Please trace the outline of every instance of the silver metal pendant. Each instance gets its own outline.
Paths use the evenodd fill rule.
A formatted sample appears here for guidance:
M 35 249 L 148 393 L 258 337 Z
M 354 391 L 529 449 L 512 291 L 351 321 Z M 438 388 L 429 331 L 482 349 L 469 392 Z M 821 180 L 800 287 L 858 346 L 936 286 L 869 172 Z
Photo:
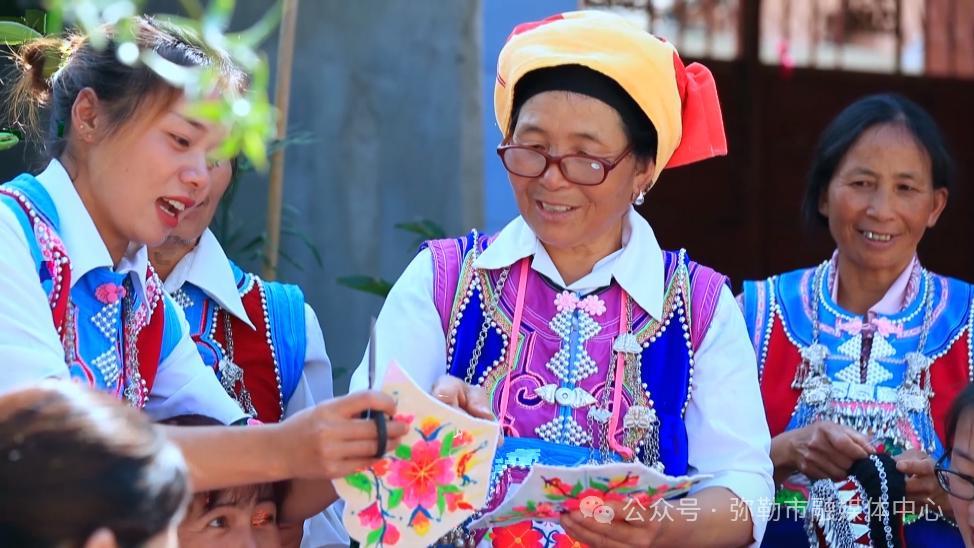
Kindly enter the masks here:
M 802 387 L 802 393 L 801 397 L 804 402 L 811 405 L 818 405 L 824 403 L 830 398 L 831 392 L 831 383 L 826 377 L 819 375 L 814 375 L 805 381 Z
M 221 383 L 228 392 L 233 393 L 235 387 L 237 383 L 243 384 L 243 370 L 231 360 L 225 356 L 219 362 L 218 367 L 221 377 Z
M 611 417 L 611 413 L 608 409 L 600 407 L 591 407 L 588 412 L 588 418 L 596 422 L 603 424 L 607 423 Z
M 575 409 L 588 406 L 596 403 L 596 399 L 587 391 L 580 387 L 571 388 L 565 387 L 560 387 L 554 384 L 548 384 L 535 389 L 535 394 L 542 398 L 543 401 L 550 404 L 556 403 L 559 405 L 571 407 Z
M 913 351 L 905 354 L 905 360 L 907 364 L 907 372 L 905 377 L 907 381 L 918 380 L 919 375 L 929 369 L 933 362 L 933 360 L 917 351 Z
M 829 353 L 827 347 L 820 343 L 815 343 L 809 346 L 804 347 L 799 351 L 802 357 L 808 364 L 814 368 L 818 368 L 824 365 L 825 360 Z
M 638 405 L 634 405 L 629 408 L 624 418 L 624 428 L 631 429 L 652 430 L 658 423 L 658 419 L 655 410 L 651 407 Z
M 927 407 L 928 398 L 924 391 L 918 386 L 914 384 L 910 384 L 901 388 L 898 393 L 899 399 L 899 405 L 906 410 L 910 412 L 915 412 L 924 411 Z
M 617 337 L 613 345 L 613 351 L 628 354 L 640 354 L 642 351 L 642 347 L 638 342 L 634 334 L 630 333 L 624 333 Z
M 252 399 L 244 383 L 244 370 L 225 355 L 218 364 L 218 368 L 220 372 L 220 381 L 225 390 L 240 406 L 243 411 L 255 417 L 258 415 L 253 404 Z M 239 394 L 236 390 L 238 383 L 240 387 Z

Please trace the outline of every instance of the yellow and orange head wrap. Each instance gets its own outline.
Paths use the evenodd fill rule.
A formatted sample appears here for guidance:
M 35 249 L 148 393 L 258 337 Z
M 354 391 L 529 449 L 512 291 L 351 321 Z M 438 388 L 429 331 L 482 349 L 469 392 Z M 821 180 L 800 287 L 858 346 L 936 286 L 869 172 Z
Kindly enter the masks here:
M 516 83 L 533 70 L 568 65 L 580 65 L 601 73 L 615 81 L 631 96 L 655 127 L 658 135 L 655 179 L 664 167 L 674 167 L 728 153 L 715 81 L 709 70 L 697 62 L 685 67 L 674 47 L 618 15 L 601 11 L 577 11 L 556 15 L 540 21 L 521 24 L 513 30 L 499 56 L 494 95 L 496 121 L 504 133 L 510 127 Z

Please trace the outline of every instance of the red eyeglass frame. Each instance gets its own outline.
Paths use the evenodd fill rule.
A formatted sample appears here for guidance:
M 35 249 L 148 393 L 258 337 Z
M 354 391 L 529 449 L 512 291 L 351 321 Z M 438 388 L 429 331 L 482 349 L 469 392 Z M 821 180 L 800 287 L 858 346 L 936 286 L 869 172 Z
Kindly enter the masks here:
M 541 177 L 553 164 L 557 166 L 562 175 L 570 182 L 584 186 L 595 186 L 603 183 L 611 171 L 625 159 L 633 150 L 632 144 L 628 145 L 613 161 L 583 154 L 568 154 L 557 156 L 552 155 L 531 146 L 512 144 L 500 144 L 496 150 L 505 168 L 508 172 L 521 177 Z M 595 183 L 581 183 L 570 178 L 562 168 L 561 163 L 565 158 L 582 158 L 600 163 L 604 168 L 602 179 Z M 536 175 L 526 175 L 514 172 L 508 166 L 504 158 L 507 150 L 521 149 L 530 151 L 538 154 L 545 158 L 545 164 L 541 172 Z

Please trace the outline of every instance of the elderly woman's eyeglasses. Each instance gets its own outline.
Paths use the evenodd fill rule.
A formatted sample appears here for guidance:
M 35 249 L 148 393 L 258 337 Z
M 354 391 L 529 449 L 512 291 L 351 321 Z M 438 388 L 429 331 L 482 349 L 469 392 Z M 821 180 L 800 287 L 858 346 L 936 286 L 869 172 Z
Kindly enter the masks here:
M 949 451 L 945 451 L 944 455 L 939 459 L 935 467 L 935 472 L 940 486 L 949 494 L 960 499 L 970 501 L 974 500 L 974 477 L 951 470 L 948 466 L 948 459 Z
M 632 150 L 632 145 L 628 146 L 621 154 L 611 161 L 580 154 L 571 154 L 559 156 L 553 156 L 535 148 L 521 145 L 500 145 L 496 150 L 507 170 L 514 175 L 525 177 L 539 177 L 552 165 L 557 165 L 565 179 L 575 184 L 592 186 L 600 184 L 605 181 L 610 171 L 618 165 Z

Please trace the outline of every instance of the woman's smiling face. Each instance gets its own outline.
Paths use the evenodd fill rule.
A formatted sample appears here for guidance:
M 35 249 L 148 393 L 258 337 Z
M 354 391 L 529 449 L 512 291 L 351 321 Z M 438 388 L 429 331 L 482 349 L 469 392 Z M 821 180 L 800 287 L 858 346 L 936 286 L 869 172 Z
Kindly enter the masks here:
M 607 176 L 601 184 L 589 186 L 569 182 L 556 166 L 551 165 L 538 177 L 509 176 L 521 215 L 540 240 L 547 246 L 563 249 L 595 246 L 600 242 L 620 237 L 623 218 L 635 195 L 648 186 L 655 166 L 652 161 L 641 161 L 629 153 Z M 629 145 L 622 119 L 616 110 L 601 101 L 584 95 L 563 91 L 546 91 L 531 97 L 522 106 L 510 138 L 512 144 L 532 147 L 553 156 L 579 154 L 610 161 L 618 157 Z
M 866 130 L 844 156 L 819 203 L 819 212 L 827 218 L 830 232 L 840 253 L 851 265 L 864 271 L 902 272 L 912 259 L 927 228 L 934 227 L 946 204 L 947 189 L 933 187 L 930 157 L 911 132 L 900 124 L 882 124 Z

